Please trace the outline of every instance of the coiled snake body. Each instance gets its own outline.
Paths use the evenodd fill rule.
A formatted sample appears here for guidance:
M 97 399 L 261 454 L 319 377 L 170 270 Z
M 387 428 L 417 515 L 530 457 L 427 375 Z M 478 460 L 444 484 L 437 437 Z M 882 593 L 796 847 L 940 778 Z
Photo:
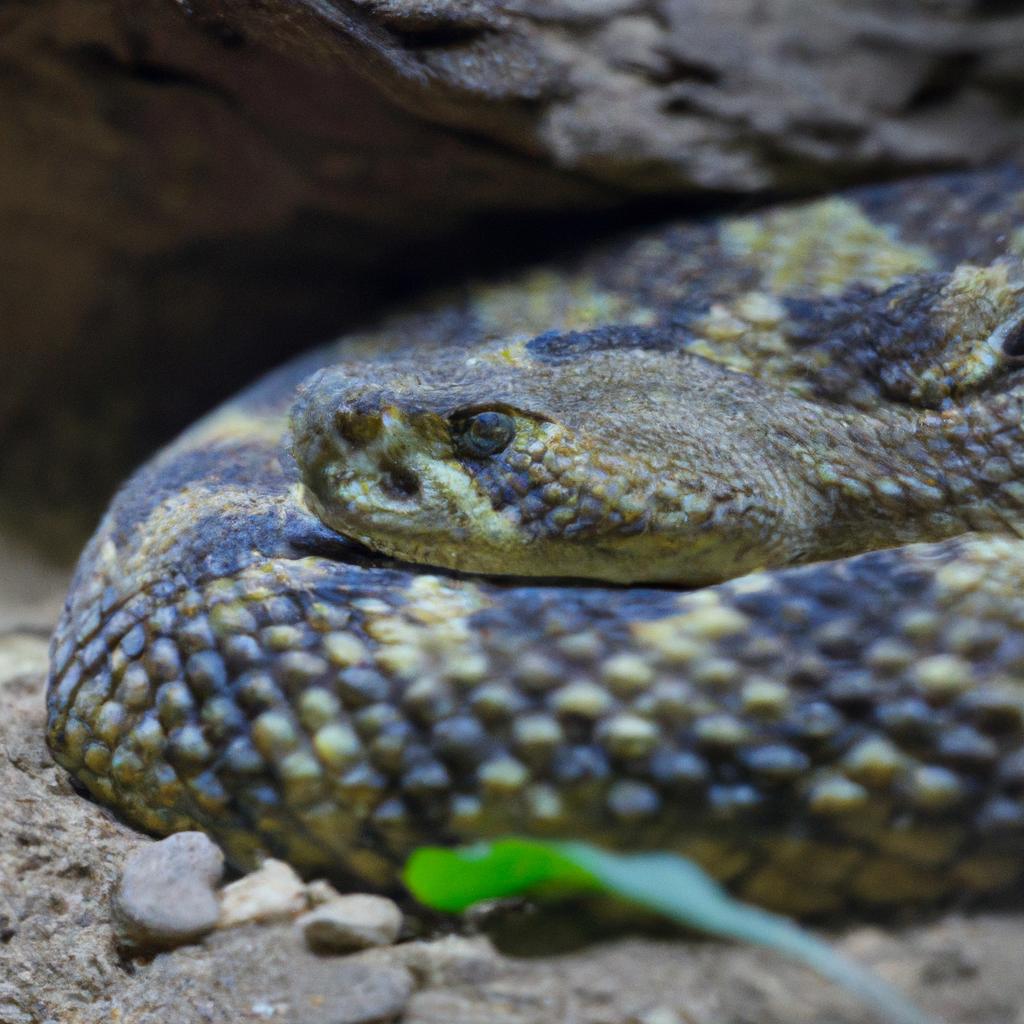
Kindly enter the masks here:
M 581 837 L 607 845 L 684 851 L 749 899 L 797 913 L 938 899 L 1012 885 L 1024 865 L 1024 370 L 1024 173 L 1013 167 L 883 186 L 742 217 L 674 225 L 506 285 L 477 288 L 296 361 L 206 418 L 140 470 L 122 489 L 82 558 L 53 646 L 48 735 L 53 754 L 99 799 L 152 833 L 201 826 L 242 866 L 269 850 L 299 866 L 386 887 L 415 845 L 511 834 Z

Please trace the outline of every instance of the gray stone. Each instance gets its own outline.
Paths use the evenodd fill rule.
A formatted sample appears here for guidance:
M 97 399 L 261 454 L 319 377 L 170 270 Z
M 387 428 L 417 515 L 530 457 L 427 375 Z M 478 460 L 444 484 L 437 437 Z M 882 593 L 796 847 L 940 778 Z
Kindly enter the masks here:
M 226 886 L 221 893 L 219 927 L 224 928 L 256 922 L 264 922 L 286 919 L 300 914 L 308 906 L 305 885 L 289 864 L 269 858 L 257 870 Z
M 215 928 L 220 911 L 216 888 L 223 872 L 223 853 L 205 834 L 198 832 L 182 832 L 137 850 L 126 862 L 113 901 L 115 922 L 120 937 L 128 943 L 141 948 L 167 948 L 194 941 Z
M 384 897 L 366 894 L 353 894 L 329 900 L 299 918 L 297 924 L 309 948 L 323 952 L 341 952 L 390 945 L 397 939 L 403 920 L 402 913 L 393 901 Z

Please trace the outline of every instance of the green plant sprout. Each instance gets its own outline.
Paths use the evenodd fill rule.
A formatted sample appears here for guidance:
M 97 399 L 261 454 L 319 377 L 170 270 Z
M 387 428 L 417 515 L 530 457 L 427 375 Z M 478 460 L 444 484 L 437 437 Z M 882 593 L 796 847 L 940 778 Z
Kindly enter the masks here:
M 455 849 L 424 847 L 415 851 L 406 863 L 402 878 L 416 900 L 439 911 L 460 912 L 480 901 L 523 895 L 554 897 L 588 893 L 605 893 L 655 911 L 680 924 L 714 936 L 758 944 L 800 961 L 872 1007 L 887 1024 L 940 1024 L 867 969 L 851 961 L 789 919 L 737 901 L 693 862 L 676 854 L 654 853 L 628 855 L 614 854 L 583 843 L 530 840 L 512 838 Z

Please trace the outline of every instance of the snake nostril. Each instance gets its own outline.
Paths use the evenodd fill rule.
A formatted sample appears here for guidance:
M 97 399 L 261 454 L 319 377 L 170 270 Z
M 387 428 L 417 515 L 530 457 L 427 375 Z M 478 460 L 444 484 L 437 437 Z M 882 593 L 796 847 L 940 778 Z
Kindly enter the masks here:
M 1024 361 L 1024 317 L 1017 324 L 1012 327 L 1003 340 L 1002 347 L 1003 354 L 1010 360 L 1017 362 Z
M 414 472 L 403 466 L 395 466 L 386 469 L 381 475 L 380 482 L 382 491 L 391 496 L 399 499 L 406 500 L 416 497 L 420 492 L 420 479 Z

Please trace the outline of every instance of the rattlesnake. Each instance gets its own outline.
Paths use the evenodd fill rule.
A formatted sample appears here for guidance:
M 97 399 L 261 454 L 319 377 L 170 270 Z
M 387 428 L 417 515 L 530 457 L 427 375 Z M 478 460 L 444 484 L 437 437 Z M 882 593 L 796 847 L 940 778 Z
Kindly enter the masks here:
M 672 224 L 506 283 L 473 286 L 297 360 L 210 415 L 144 466 L 119 493 L 81 560 L 53 645 L 48 738 L 54 754 L 96 797 L 152 833 L 203 827 L 244 867 L 269 850 L 300 866 L 387 888 L 414 846 L 514 833 L 584 838 L 613 847 L 683 851 L 747 898 L 795 913 L 939 900 L 956 892 L 991 892 L 1020 879 L 1024 838 L 1024 451 L 1020 443 L 1024 394 L 1024 172 L 1011 167 L 878 186 L 746 215 Z

